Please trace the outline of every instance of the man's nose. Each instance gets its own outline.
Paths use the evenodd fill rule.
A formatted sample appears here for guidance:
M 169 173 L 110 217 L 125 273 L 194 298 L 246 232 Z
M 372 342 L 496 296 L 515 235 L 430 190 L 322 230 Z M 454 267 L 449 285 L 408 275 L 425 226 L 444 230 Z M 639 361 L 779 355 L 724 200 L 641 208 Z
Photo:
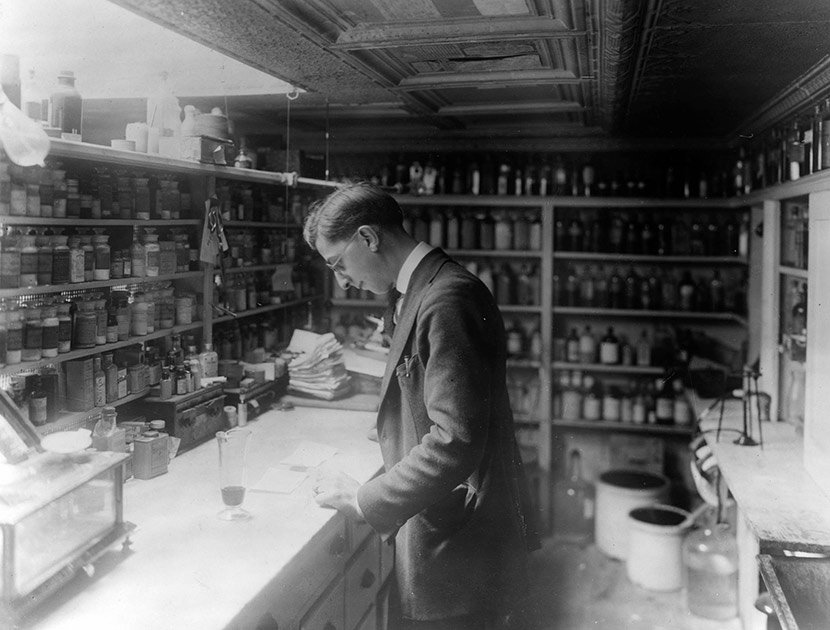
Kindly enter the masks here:
M 339 273 L 335 273 L 335 278 L 339 286 L 344 290 L 348 290 L 351 286 L 349 279 Z

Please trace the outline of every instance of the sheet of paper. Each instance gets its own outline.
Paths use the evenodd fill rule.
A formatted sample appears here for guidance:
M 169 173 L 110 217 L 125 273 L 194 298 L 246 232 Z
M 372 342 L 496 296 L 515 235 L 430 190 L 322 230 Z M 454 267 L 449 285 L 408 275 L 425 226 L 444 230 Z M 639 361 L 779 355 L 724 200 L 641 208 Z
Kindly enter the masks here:
M 262 492 L 288 494 L 292 492 L 308 477 L 307 473 L 277 468 L 269 468 L 262 477 L 250 490 L 254 492 Z
M 315 467 L 334 456 L 337 451 L 335 447 L 309 441 L 302 441 L 295 451 L 280 462 L 285 465 L 296 468 L 311 468 Z

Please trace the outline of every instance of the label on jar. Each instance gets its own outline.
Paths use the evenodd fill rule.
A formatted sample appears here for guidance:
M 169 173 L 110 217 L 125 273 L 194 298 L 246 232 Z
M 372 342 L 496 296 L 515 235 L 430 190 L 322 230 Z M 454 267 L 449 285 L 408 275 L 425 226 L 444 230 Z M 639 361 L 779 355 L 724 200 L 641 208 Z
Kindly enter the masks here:
M 602 364 L 617 364 L 619 361 L 619 345 L 616 343 L 603 341 L 600 345 L 600 360 Z
M 54 324 L 44 324 L 42 328 L 42 345 L 43 355 L 50 357 L 56 356 L 59 342 L 59 325 L 56 319 Z

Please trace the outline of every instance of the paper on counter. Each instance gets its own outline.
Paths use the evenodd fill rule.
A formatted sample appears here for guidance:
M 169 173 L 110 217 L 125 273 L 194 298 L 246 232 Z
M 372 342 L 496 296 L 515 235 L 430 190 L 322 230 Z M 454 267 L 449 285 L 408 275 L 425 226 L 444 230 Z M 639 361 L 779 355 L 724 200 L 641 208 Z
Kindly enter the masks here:
M 296 468 L 311 468 L 315 467 L 334 456 L 337 451 L 335 447 L 309 441 L 302 441 L 292 454 L 283 459 L 281 463 L 288 466 Z
M 254 492 L 264 492 L 288 494 L 292 492 L 308 477 L 307 473 L 277 468 L 269 468 L 262 477 L 250 490 Z

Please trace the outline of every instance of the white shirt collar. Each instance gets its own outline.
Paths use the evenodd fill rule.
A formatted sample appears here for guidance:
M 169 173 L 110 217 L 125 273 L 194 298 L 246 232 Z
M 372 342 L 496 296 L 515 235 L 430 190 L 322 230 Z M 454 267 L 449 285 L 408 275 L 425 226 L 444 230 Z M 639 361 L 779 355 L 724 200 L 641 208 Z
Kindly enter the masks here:
M 406 293 L 413 273 L 416 268 L 426 255 L 430 253 L 434 248 L 430 245 L 424 242 L 419 242 L 405 260 L 399 271 L 396 281 L 396 288 L 402 295 Z

